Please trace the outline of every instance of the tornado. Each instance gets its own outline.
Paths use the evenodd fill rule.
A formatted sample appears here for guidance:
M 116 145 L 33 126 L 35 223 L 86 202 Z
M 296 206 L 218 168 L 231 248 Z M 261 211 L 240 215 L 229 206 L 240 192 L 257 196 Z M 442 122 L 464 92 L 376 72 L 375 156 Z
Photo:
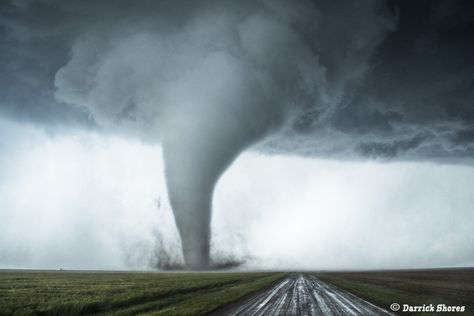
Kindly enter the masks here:
M 221 175 L 242 151 L 260 139 L 279 124 L 279 117 L 273 105 L 263 91 L 262 82 L 235 59 L 228 55 L 219 53 L 212 55 L 184 81 L 175 87 L 181 94 L 172 91 L 173 96 L 182 95 L 183 99 L 172 97 L 170 102 L 179 106 L 171 107 L 166 116 L 162 144 L 168 193 L 176 224 L 181 238 L 183 255 L 187 269 L 201 270 L 210 268 L 210 249 L 212 202 L 214 189 Z M 210 78 L 219 78 L 219 80 L 210 80 Z
M 212 209 L 212 199 L 215 186 L 219 178 L 223 172 L 246 146 L 250 140 L 236 139 L 234 134 L 215 128 L 209 128 L 206 136 L 202 129 L 195 126 L 184 126 L 178 138 L 167 138 L 163 144 L 163 150 L 169 199 L 174 215 L 176 224 L 181 238 L 183 254 L 187 268 L 195 270 L 200 270 L 209 268 L 210 240 L 210 228 Z

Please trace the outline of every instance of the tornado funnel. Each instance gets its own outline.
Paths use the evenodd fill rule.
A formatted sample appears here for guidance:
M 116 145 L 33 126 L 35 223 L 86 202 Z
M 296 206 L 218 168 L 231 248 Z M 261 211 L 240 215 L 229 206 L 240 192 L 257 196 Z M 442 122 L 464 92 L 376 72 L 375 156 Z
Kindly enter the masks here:
M 179 132 L 172 137 L 168 137 L 163 143 L 163 149 L 169 198 L 182 243 L 183 254 L 187 268 L 195 270 L 208 269 L 210 261 L 210 228 L 213 192 L 216 183 L 223 172 L 249 142 L 246 138 L 238 137 L 231 131 L 218 124 L 205 126 L 205 121 L 182 124 Z
M 188 269 L 208 269 L 210 261 L 210 228 L 214 187 L 222 173 L 245 148 L 258 140 L 274 126 L 278 124 L 280 111 L 275 109 L 276 105 L 270 102 L 262 87 L 262 80 L 252 72 L 245 68 L 238 60 L 227 54 L 217 53 L 211 56 L 183 80 L 168 92 L 170 97 L 166 99 L 170 105 L 164 119 L 162 143 L 169 199 L 181 239 L 184 258 Z

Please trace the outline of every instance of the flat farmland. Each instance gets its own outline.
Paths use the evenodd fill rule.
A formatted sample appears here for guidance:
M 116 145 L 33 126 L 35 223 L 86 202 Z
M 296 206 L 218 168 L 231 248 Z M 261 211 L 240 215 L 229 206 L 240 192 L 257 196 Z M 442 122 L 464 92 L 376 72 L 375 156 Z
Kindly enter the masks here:
M 209 272 L 192 273 L 178 272 L 174 273 L 134 272 L 35 271 L 7 271 L 0 271 L 0 315 L 156 315 L 201 315 L 209 313 L 225 305 L 273 284 L 286 275 L 283 273 L 239 273 Z
M 406 270 L 353 272 L 306 272 L 302 273 L 260 272 L 182 272 L 164 273 L 160 272 L 48 271 L 8 270 L 0 271 L 0 315 L 193 315 L 220 314 L 240 315 L 242 310 L 264 309 L 273 303 L 263 315 L 280 314 L 292 308 L 296 315 L 319 315 L 318 310 L 325 310 L 324 315 L 344 315 L 346 310 L 362 310 L 364 306 L 390 312 L 390 304 L 397 303 L 402 306 L 397 315 L 453 315 L 453 313 L 416 313 L 403 311 L 403 304 L 415 306 L 427 305 L 466 306 L 463 315 L 474 315 L 474 268 L 457 269 Z

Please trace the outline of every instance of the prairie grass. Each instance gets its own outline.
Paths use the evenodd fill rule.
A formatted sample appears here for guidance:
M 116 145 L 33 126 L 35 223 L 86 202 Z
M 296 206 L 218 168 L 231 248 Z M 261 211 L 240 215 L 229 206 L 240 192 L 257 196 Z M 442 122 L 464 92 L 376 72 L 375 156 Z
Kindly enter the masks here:
M 139 314 L 168 315 L 202 315 L 213 311 L 225 305 L 274 282 L 283 277 L 284 273 L 240 273 L 210 272 L 190 273 L 182 272 L 170 273 L 148 272 L 80 272 L 52 271 L 2 271 L 0 275 L 0 315 L 135 315 Z

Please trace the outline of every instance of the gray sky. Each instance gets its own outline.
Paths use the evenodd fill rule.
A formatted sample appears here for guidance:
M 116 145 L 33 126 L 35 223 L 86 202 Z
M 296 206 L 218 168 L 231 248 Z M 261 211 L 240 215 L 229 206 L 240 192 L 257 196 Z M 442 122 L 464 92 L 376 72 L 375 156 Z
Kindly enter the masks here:
M 215 260 L 242 261 L 248 268 L 362 268 L 450 266 L 472 265 L 474 258 L 472 236 L 474 125 L 473 4 L 469 1 L 237 1 L 93 1 L 15 0 L 0 3 L 0 267 L 143 268 L 182 262 L 173 214 L 188 213 L 199 196 L 199 214 L 204 218 L 209 211 L 208 202 L 213 200 L 211 254 Z M 206 223 L 194 227 L 195 214 L 177 225 L 195 236 L 206 235 Z

